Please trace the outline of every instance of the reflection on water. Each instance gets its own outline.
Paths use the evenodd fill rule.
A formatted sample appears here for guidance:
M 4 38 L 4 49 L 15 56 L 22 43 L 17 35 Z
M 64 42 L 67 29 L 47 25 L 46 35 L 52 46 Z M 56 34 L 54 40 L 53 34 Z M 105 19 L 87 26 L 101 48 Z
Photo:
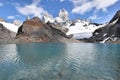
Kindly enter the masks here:
M 53 43 L 32 43 L 30 44 L 12 44 L 0 45 L 0 80 L 119 80 L 120 78 L 120 52 L 119 54 L 120 49 L 120 45 L 118 44 L 82 44 L 74 43 L 67 44 Z
M 15 62 L 16 60 L 17 57 L 18 59 L 18 55 L 16 49 L 16 45 L 14 44 L 10 44 L 8 45 L 0 45 L 0 62 L 9 62 L 7 61 Z
M 9 44 L 5 45 L 1 44 L 0 47 L 0 80 L 7 80 L 7 75 L 11 74 L 11 71 L 15 68 L 11 66 L 18 64 L 19 60 L 19 54 L 17 52 L 17 48 L 15 44 Z

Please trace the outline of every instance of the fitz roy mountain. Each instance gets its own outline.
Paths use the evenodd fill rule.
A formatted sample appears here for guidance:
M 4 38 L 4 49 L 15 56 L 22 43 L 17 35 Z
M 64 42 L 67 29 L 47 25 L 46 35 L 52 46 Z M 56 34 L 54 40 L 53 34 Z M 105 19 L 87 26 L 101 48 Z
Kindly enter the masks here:
M 66 35 L 72 35 L 72 38 L 77 39 L 90 38 L 91 37 L 93 32 L 98 28 L 103 26 L 105 25 L 94 24 L 96 23 L 90 23 L 89 21 L 85 20 L 78 19 L 74 20 L 69 20 L 69 16 L 67 11 L 64 9 L 60 10 L 60 11 L 58 15 L 58 17 L 53 18 L 52 16 L 47 13 L 43 16 L 43 21 L 46 23 L 50 23 L 55 25 L 57 29 L 58 28 L 62 28 L 64 31 L 66 29 L 67 30 Z
M 43 16 L 43 19 L 39 19 L 38 17 L 34 17 L 31 19 L 29 19 L 25 20 L 22 24 L 22 22 L 18 20 L 14 20 L 13 23 L 9 23 L 5 21 L 5 20 L 1 18 L 0 21 L 0 43 L 17 43 L 34 42 L 61 42 L 65 43 L 70 42 L 75 42 L 82 43 L 80 42 L 95 43 L 120 43 L 120 10 L 118 11 L 117 12 L 109 22 L 105 24 L 101 24 L 93 23 L 87 20 L 75 19 L 77 20 L 70 20 L 69 17 L 68 12 L 64 9 L 63 9 L 59 11 L 58 16 L 54 18 L 53 16 L 46 12 Z

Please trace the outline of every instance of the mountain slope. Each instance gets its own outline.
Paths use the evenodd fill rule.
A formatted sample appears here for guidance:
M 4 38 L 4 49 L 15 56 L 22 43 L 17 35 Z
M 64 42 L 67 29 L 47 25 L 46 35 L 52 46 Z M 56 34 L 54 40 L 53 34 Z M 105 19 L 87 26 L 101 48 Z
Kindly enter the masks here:
M 16 35 L 16 33 L 9 30 L 2 24 L 0 22 L 0 43 L 7 43 L 5 42 L 10 43 L 12 43 L 13 42 Z
M 25 21 L 21 27 L 19 29 L 17 34 L 16 39 L 18 42 L 72 42 L 72 40 L 71 40 L 61 31 L 55 28 L 54 28 L 49 24 L 45 24 L 37 17 L 33 17 L 35 18 Z
M 46 23 L 50 23 L 56 26 L 56 28 L 63 31 L 67 36 L 71 36 L 71 38 L 75 39 L 79 39 L 90 38 L 91 37 L 93 32 L 98 28 L 102 27 L 104 25 L 102 25 L 91 23 L 89 21 L 77 19 L 78 20 L 69 20 L 68 13 L 65 9 L 61 9 L 63 10 L 59 10 L 61 11 L 59 12 L 57 17 L 53 18 L 50 14 L 46 13 L 43 17 L 43 21 Z
M 3 19 L 0 19 L 0 42 L 18 42 L 16 43 L 23 42 L 81 42 L 77 40 L 81 40 L 87 42 L 92 42 L 96 43 L 97 42 L 104 43 L 108 43 L 115 42 L 120 43 L 120 10 L 118 11 L 117 12 L 114 16 L 109 22 L 109 23 L 101 25 L 99 24 L 89 22 L 89 21 L 77 19 L 78 20 L 69 20 L 68 16 L 69 16 L 66 10 L 61 10 L 58 17 L 55 18 L 52 17 L 52 16 L 47 13 L 43 18 L 43 21 L 42 21 L 37 17 L 32 18 L 25 21 L 24 22 L 20 27 L 18 26 L 20 23 L 19 21 L 15 21 L 14 24 L 5 22 Z M 62 21 L 57 21 L 57 19 L 56 18 L 58 18 Z
M 93 34 L 93 35 L 89 40 L 88 38 L 88 42 L 96 42 L 107 43 L 116 42 L 114 43 L 119 42 L 120 42 L 120 10 L 118 11 L 117 12 L 107 25 L 103 27 L 96 30 L 95 31 Z
M 78 39 L 90 38 L 91 37 L 93 32 L 97 29 L 103 26 L 104 25 L 97 25 L 93 24 L 88 21 L 82 20 L 79 19 L 79 20 L 74 21 L 68 28 L 68 32 L 65 34 L 69 35 L 73 35 L 73 38 Z

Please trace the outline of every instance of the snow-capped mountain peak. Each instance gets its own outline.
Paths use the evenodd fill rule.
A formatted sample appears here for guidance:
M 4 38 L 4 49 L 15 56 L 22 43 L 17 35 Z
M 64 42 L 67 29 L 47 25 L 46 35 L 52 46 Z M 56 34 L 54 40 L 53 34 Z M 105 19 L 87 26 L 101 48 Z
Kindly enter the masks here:
M 47 12 L 46 11 L 43 17 L 43 20 L 45 23 L 50 22 L 50 23 L 54 23 L 55 20 L 54 19 L 52 16 L 53 15 L 51 15 Z
M 67 10 L 63 9 L 62 8 L 59 12 L 57 17 L 53 18 L 50 14 L 46 13 L 44 14 L 43 19 L 45 23 L 49 22 L 55 24 L 56 24 L 56 26 L 60 24 L 62 27 L 67 29 L 69 31 L 65 34 L 68 35 L 73 35 L 73 38 L 77 39 L 90 38 L 91 37 L 93 32 L 98 28 L 103 27 L 101 25 L 99 26 L 96 25 L 89 22 L 90 21 L 78 19 L 74 20 L 69 20 L 69 16 Z
M 52 15 L 51 15 L 47 12 L 46 11 L 43 17 L 43 20 L 46 24 L 48 22 L 53 23 L 57 22 L 58 23 L 62 23 L 67 21 L 68 19 L 69 21 L 68 14 L 67 10 L 63 9 L 62 8 L 59 12 L 57 17 L 53 18 Z
M 63 21 L 67 21 L 69 18 L 68 19 L 68 14 L 67 10 L 63 9 L 61 9 L 58 15 L 59 15 L 59 16 Z

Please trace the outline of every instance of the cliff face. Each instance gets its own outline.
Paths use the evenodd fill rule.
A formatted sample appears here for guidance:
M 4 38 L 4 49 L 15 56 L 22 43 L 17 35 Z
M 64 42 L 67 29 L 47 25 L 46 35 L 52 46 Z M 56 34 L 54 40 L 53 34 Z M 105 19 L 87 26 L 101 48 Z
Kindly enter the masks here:
M 117 23 L 120 24 L 120 10 L 118 11 L 117 12 L 112 19 L 111 19 L 109 23 L 113 23 L 115 20 L 117 25 Z M 116 20 L 117 20 L 117 21 L 116 22 Z
M 49 23 L 47 24 L 43 24 L 41 20 L 37 17 L 33 17 L 35 18 L 28 20 L 24 22 L 22 26 L 18 29 L 18 32 L 16 36 L 16 40 L 19 42 L 67 42 L 68 41 L 69 42 L 70 41 L 66 35 L 61 31 L 57 29 L 52 27 Z
M 91 42 L 100 42 L 107 43 L 116 42 L 120 42 L 120 10 L 118 11 L 117 12 L 115 15 L 106 26 L 103 27 L 96 30 L 95 31 L 93 34 L 93 36 L 86 41 Z

